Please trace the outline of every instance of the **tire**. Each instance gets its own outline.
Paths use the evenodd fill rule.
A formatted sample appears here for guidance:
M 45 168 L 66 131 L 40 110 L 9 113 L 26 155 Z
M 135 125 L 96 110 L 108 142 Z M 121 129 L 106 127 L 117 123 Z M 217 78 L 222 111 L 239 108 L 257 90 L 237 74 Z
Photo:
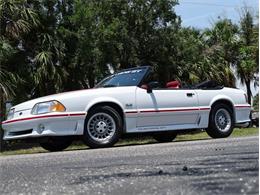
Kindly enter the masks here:
M 215 138 L 224 138 L 229 136 L 233 132 L 234 126 L 234 120 L 232 111 L 229 106 L 228 106 L 225 104 L 216 104 L 212 109 L 209 118 L 209 126 L 206 130 L 207 133 L 210 137 Z
M 96 108 L 88 114 L 86 119 L 85 121 L 85 125 L 83 139 L 84 143 L 91 148 L 99 148 L 110 147 L 114 145 L 119 139 L 123 128 L 123 124 L 122 119 L 116 110 L 108 106 L 101 106 Z
M 170 132 L 166 132 L 162 133 L 157 133 L 153 135 L 153 138 L 157 141 L 163 143 L 167 142 L 171 142 L 176 138 L 177 134 L 178 133 Z
M 49 138 L 45 141 L 44 142 L 40 142 L 40 146 L 46 150 L 50 151 L 51 152 L 61 151 L 65 149 L 70 146 L 73 140 L 69 137 L 51 137 Z

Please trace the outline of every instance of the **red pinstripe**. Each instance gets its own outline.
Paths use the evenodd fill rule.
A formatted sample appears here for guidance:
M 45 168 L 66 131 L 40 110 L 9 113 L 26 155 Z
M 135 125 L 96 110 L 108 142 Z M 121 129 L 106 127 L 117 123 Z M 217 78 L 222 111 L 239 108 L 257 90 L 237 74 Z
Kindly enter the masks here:
M 59 114 L 51 115 L 37 116 L 25 118 L 17 119 L 12 120 L 4 121 L 1 123 L 0 124 L 7 124 L 20 121 L 33 120 L 33 119 L 46 118 L 60 117 L 77 116 L 82 116 L 86 114 L 84 113 L 76 113 L 72 114 Z M 179 109 L 161 110 L 141 110 L 140 113 L 145 113 L 168 112 L 182 112 L 191 111 L 206 110 L 210 110 L 210 108 L 193 108 L 189 109 Z M 235 106 L 235 108 L 251 108 L 251 106 L 245 106 L 241 105 L 243 106 Z M 127 112 L 124 113 L 128 114 L 136 114 L 139 112 L 137 111 L 131 111 Z
M 251 108 L 251 106 L 235 106 L 235 108 Z
M 49 115 L 37 116 L 25 118 L 11 120 L 3 121 L 2 124 L 7 124 L 20 121 L 33 120 L 33 119 L 46 118 L 60 117 L 77 116 L 82 116 L 86 114 L 84 113 L 76 113 L 72 114 L 61 114 Z
M 206 110 L 210 110 L 210 108 L 193 108 L 189 109 L 177 109 L 161 110 L 141 110 L 140 113 L 149 113 L 164 112 L 180 112 L 191 111 Z M 135 114 L 139 112 L 136 111 L 131 111 L 127 112 L 124 113 L 128 114 Z

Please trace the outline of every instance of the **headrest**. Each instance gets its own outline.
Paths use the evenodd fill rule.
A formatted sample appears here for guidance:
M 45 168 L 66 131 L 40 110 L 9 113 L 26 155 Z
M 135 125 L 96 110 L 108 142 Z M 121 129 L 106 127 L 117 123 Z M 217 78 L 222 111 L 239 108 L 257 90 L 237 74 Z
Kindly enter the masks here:
M 168 88 L 180 88 L 180 82 L 178 81 L 171 81 L 167 83 L 166 86 Z

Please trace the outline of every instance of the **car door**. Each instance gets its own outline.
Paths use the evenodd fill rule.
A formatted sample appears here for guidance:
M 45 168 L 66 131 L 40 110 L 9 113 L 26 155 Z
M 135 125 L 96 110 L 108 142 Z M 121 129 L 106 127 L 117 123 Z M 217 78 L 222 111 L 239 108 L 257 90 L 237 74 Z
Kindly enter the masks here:
M 192 128 L 197 126 L 199 119 L 199 111 L 197 94 L 194 90 L 188 89 L 153 89 L 151 93 L 148 93 L 147 90 L 141 88 L 137 88 L 136 95 L 136 100 L 138 112 L 137 125 L 137 130 L 167 130 L 188 128 Z

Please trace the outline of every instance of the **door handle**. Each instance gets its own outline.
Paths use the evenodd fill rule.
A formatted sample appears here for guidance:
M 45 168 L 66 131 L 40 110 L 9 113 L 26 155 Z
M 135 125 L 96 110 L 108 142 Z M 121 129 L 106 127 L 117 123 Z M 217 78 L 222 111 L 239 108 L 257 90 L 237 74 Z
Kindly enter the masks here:
M 196 94 L 192 93 L 187 93 L 187 95 L 186 93 L 187 97 L 191 97 Z

